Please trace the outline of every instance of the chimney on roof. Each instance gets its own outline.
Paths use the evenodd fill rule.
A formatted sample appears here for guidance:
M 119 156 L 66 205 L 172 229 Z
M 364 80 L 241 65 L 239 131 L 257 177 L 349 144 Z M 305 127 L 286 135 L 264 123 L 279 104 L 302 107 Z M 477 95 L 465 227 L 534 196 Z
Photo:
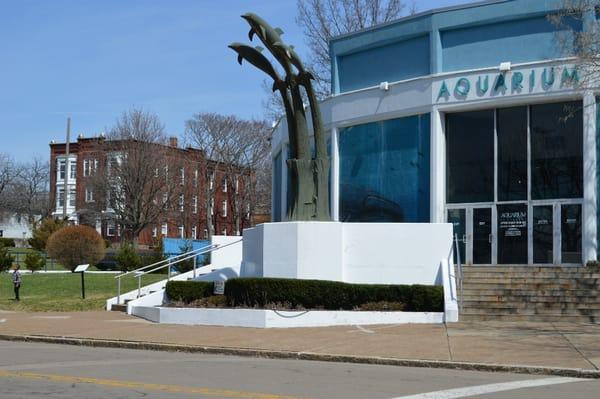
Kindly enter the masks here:
M 178 146 L 178 138 L 174 136 L 170 137 L 169 138 L 169 145 L 172 147 L 177 148 Z

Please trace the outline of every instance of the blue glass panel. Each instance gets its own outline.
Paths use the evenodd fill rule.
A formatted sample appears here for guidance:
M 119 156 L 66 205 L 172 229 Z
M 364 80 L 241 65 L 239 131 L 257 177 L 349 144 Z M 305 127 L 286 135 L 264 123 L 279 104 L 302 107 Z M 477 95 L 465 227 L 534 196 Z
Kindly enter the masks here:
M 272 188 L 273 202 L 272 216 L 271 218 L 273 222 L 277 222 L 281 221 L 281 201 L 282 179 L 282 169 L 281 160 L 282 156 L 280 151 L 273 160 L 273 190 Z
M 430 115 L 421 115 L 354 126 L 340 130 L 339 144 L 340 160 L 340 220 L 350 222 L 429 222 L 430 150 Z

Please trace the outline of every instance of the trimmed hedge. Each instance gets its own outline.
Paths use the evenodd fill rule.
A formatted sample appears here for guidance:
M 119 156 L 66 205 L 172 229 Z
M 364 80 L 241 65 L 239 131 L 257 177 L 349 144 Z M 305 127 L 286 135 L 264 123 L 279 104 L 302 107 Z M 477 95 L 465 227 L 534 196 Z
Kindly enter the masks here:
M 299 307 L 307 309 L 342 310 L 351 310 L 365 304 L 378 302 L 403 303 L 405 311 L 434 312 L 444 311 L 443 288 L 440 286 L 351 284 L 331 281 L 264 278 L 239 278 L 226 281 L 225 294 L 228 306 L 239 307 L 262 308 L 270 304 L 288 304 L 293 308 Z M 213 283 L 207 282 L 168 282 L 167 287 L 167 295 L 170 299 L 189 303 L 199 299 L 213 295 Z
M 10 238 L 0 237 L 0 246 L 9 247 L 16 247 L 14 239 Z
M 208 297 L 213 295 L 213 288 L 214 284 L 212 282 L 194 281 L 169 281 L 166 286 L 166 292 L 167 296 L 170 300 L 188 303 L 204 298 Z

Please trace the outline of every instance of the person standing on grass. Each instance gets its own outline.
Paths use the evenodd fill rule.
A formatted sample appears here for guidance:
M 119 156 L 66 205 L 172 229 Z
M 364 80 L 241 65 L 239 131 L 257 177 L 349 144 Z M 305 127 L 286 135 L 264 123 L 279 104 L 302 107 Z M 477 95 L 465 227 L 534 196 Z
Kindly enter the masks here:
M 15 299 L 16 301 L 20 301 L 19 292 L 21 286 L 22 278 L 20 271 L 20 267 L 18 264 L 13 272 L 12 279 L 14 287 Z

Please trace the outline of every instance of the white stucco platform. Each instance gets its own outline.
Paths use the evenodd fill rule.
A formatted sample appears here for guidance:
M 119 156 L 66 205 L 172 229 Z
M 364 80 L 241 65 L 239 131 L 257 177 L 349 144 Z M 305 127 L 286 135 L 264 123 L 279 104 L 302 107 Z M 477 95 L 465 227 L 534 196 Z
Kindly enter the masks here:
M 226 309 L 180 308 L 152 306 L 142 303 L 131 308 L 131 314 L 159 323 L 193 325 L 208 325 L 265 328 L 318 327 L 323 326 L 458 322 L 458 311 L 456 287 L 451 259 L 452 253 L 452 226 L 448 224 L 396 224 L 317 222 L 286 222 L 282 223 L 267 223 L 244 231 L 243 248 L 237 245 L 230 248 L 225 258 L 233 264 L 197 278 L 203 281 L 221 281 L 238 277 L 256 277 L 313 279 L 372 284 L 441 285 L 444 291 L 444 312 L 384 312 L 362 311 L 281 311 L 254 309 Z
M 352 223 L 330 222 L 282 222 L 280 223 L 266 223 L 244 231 L 242 263 L 240 277 L 270 277 L 329 280 L 352 283 L 407 284 L 441 285 L 440 261 L 448 259 L 452 248 L 452 225 L 445 223 L 434 224 L 426 223 Z
M 135 307 L 133 314 L 154 322 L 168 324 L 195 325 L 204 325 L 259 328 L 282 328 L 315 327 L 350 325 L 407 324 L 434 324 L 444 322 L 444 312 L 387 312 L 351 311 L 282 311 L 251 309 L 215 309 L 193 308 L 143 307 Z

